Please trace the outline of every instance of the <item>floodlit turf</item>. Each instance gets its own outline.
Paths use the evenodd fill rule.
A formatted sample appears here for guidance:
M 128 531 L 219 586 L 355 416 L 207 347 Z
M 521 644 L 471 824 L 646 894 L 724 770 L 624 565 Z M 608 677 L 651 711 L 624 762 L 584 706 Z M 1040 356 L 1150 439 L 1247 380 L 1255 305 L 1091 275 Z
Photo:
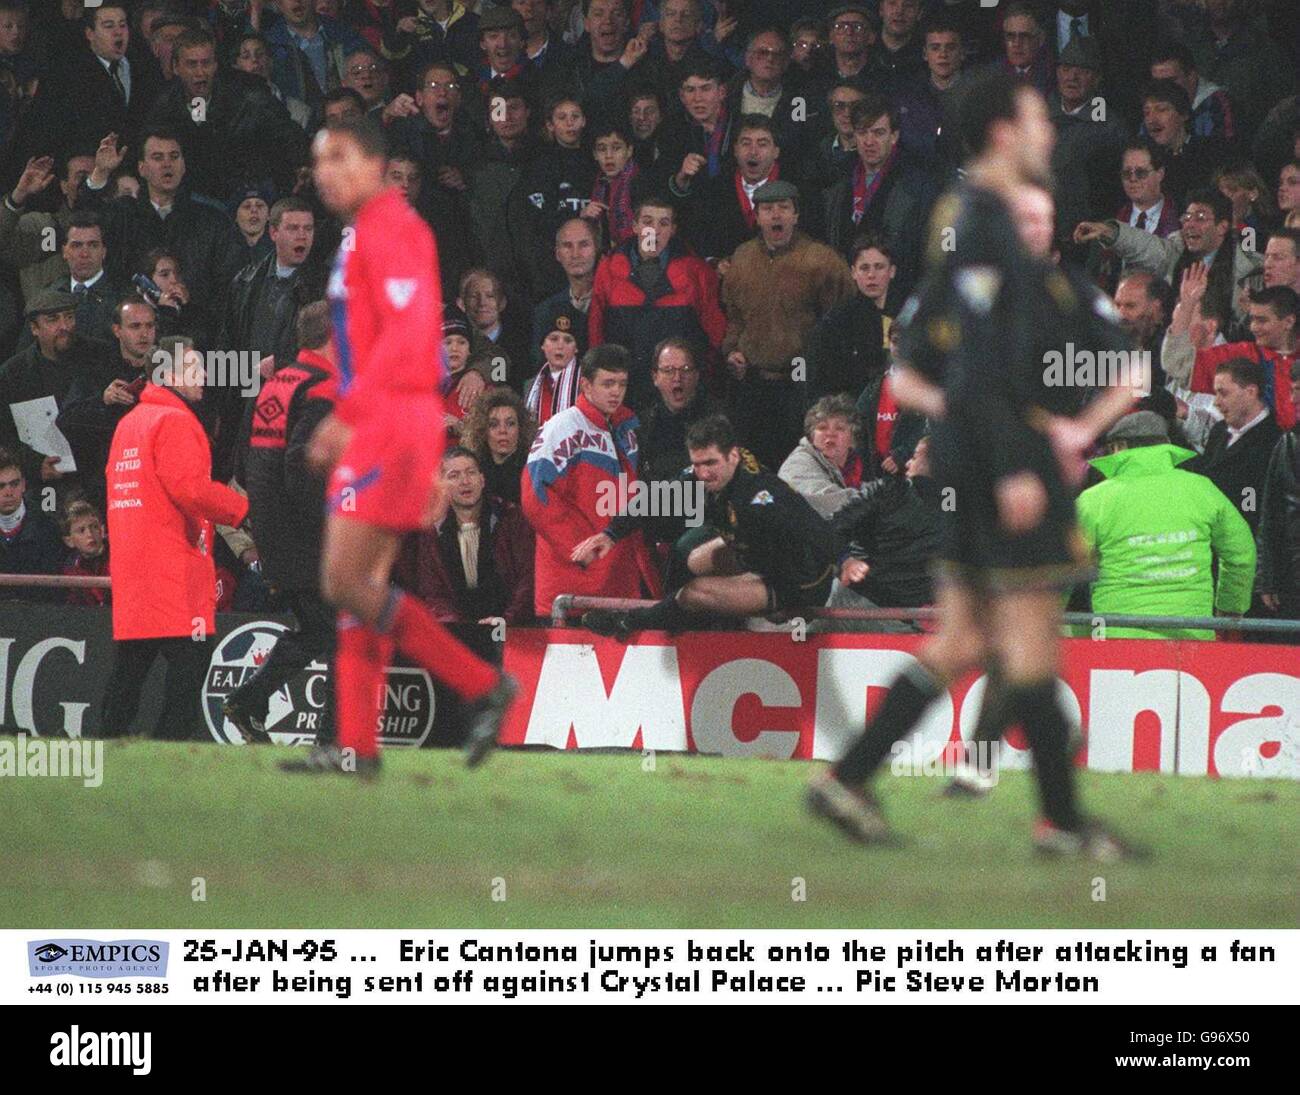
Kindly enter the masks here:
M 1031 853 L 1032 783 L 1024 773 L 1007 773 L 991 798 L 981 802 L 943 800 L 937 779 L 883 777 L 880 786 L 887 812 L 908 843 L 899 850 L 863 850 L 803 813 L 800 793 L 813 767 L 804 763 L 669 756 L 611 755 L 502 752 L 471 773 L 454 752 L 389 751 L 378 783 L 283 776 L 274 765 L 289 749 L 131 742 L 107 744 L 103 785 L 92 790 L 68 779 L 0 778 L 0 927 L 694 927 L 1294 927 L 1297 917 L 1297 850 L 1300 846 L 1300 784 L 1277 781 L 1217 781 L 1149 775 L 1082 775 L 1085 803 L 1156 853 L 1151 864 L 1044 862 Z M 196 878 L 204 879 L 206 901 L 191 900 Z M 1105 901 L 1093 900 L 1097 878 L 1104 879 Z M 807 898 L 793 900 L 802 878 Z

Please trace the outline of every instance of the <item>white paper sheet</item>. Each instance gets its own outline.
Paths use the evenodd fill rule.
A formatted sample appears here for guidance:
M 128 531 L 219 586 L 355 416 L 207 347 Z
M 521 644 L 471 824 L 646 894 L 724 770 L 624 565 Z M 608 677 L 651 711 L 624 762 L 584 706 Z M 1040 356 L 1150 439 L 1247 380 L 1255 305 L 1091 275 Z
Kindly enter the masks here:
M 75 472 L 77 468 L 70 444 L 56 424 L 59 409 L 52 395 L 9 405 L 21 441 L 29 447 L 46 456 L 54 455 L 60 457 L 57 467 L 60 472 Z

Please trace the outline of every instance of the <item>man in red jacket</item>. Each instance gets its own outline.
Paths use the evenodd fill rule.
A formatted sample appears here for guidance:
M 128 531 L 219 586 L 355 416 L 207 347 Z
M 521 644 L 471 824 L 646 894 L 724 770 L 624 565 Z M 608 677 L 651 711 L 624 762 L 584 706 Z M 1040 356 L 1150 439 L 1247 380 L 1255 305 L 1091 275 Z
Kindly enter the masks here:
M 238 527 L 247 516 L 247 499 L 211 478 L 211 452 L 208 438 L 192 407 L 203 394 L 203 365 L 189 338 L 168 339 L 135 406 L 119 423 L 114 433 L 106 469 L 113 626 L 114 662 L 103 703 L 101 733 L 106 737 L 122 736 L 136 717 L 144 680 L 159 654 L 166 660 L 165 702 L 153 737 L 190 739 L 202 722 L 201 697 L 215 624 L 216 582 L 212 551 L 214 523 Z
M 318 194 L 331 211 L 349 223 L 328 286 L 338 355 L 339 381 L 335 411 L 316 430 L 309 448 L 309 462 L 319 470 L 331 469 L 326 502 L 328 515 L 322 562 L 322 593 L 340 610 L 335 672 L 338 757 L 331 770 L 373 776 L 379 765 L 377 733 L 380 689 L 394 646 L 465 700 L 463 713 L 469 765 L 477 765 L 491 749 L 516 687 L 447 632 L 422 602 L 391 584 L 390 575 L 404 534 L 430 525 L 434 512 L 438 470 L 445 431 L 440 389 L 443 373 L 441 339 L 442 306 L 436 246 L 432 232 L 395 189 L 385 186 L 385 138 L 373 120 L 333 122 L 316 136 L 314 173 Z

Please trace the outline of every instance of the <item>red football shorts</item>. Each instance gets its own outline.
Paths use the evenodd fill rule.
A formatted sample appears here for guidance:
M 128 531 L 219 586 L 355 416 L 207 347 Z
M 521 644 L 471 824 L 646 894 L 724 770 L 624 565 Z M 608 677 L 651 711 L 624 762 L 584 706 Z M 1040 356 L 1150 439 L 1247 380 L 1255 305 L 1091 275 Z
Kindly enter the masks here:
M 425 528 L 431 523 L 433 494 L 444 447 L 445 430 L 441 400 L 435 397 L 408 396 L 385 412 L 371 415 L 357 427 L 331 475 L 327 496 L 328 514 L 402 532 Z

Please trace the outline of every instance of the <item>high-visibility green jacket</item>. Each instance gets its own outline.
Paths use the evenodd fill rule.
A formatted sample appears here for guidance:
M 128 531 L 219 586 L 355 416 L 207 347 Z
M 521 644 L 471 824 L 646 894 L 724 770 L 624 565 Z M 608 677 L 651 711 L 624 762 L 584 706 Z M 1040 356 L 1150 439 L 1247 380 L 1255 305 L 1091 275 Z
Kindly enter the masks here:
M 1202 616 L 1243 613 L 1249 608 L 1256 560 L 1256 547 L 1248 525 L 1234 506 L 1209 479 L 1176 467 L 1195 454 L 1171 443 L 1122 450 L 1090 461 L 1108 479 L 1083 492 L 1077 500 L 1079 527 L 1098 558 L 1099 575 L 1092 588 L 1092 611 L 1099 613 Z M 1107 628 L 1107 637 L 1214 638 L 1210 630 L 1158 630 Z M 1219 564 L 1217 596 L 1211 567 L 1213 556 Z

